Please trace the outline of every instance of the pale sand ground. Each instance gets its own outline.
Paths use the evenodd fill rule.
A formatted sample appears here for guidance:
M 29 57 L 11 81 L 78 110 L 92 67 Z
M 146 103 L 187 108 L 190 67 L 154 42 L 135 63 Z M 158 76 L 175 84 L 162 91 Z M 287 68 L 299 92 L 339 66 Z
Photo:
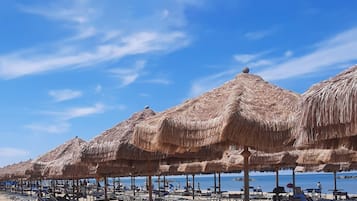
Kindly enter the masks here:
M 36 199 L 35 197 L 27 196 L 23 196 L 17 195 L 17 196 L 3 192 L 0 191 L 0 201 L 36 201 Z M 210 197 L 202 197 L 198 195 L 195 198 L 195 200 L 210 200 L 214 201 L 219 199 L 214 196 Z M 174 200 L 175 198 L 182 197 L 189 199 L 187 200 L 192 200 L 192 197 L 190 196 L 177 196 L 171 195 L 165 197 L 165 200 Z M 331 194 L 322 194 L 322 198 L 329 199 L 333 199 L 333 195 Z M 260 193 L 262 196 L 267 197 L 271 197 L 272 195 L 273 194 L 265 193 Z M 78 200 L 81 201 L 92 201 L 95 199 L 91 198 L 85 199 L 82 198 Z M 235 191 L 237 192 L 229 192 L 232 193 L 243 193 L 239 191 Z M 350 195 L 348 196 L 353 196 L 357 197 L 357 195 Z M 225 200 L 229 200 L 228 198 L 226 199 L 222 199 Z M 345 199 L 344 197 L 341 199 Z M 236 199 L 232 199 L 230 200 L 234 200 Z

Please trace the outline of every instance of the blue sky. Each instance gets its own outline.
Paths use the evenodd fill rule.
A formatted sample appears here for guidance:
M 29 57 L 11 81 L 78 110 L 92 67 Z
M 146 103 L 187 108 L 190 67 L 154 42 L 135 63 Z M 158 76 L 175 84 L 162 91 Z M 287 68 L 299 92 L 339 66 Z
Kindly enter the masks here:
M 158 1 L 127 1 L 105 0 L 101 1 L 79 0 L 75 1 L 3 0 L 0 4 L 0 89 L 1 93 L 0 106 L 1 119 L 0 130 L 0 166 L 36 157 L 76 136 L 89 140 L 148 105 L 156 111 L 161 111 L 178 104 L 188 98 L 196 96 L 233 78 L 245 66 L 249 66 L 252 73 L 257 74 L 281 87 L 301 93 L 314 83 L 328 78 L 356 63 L 357 57 L 357 2 L 352 0 L 342 1 L 245 1 L 241 0 L 213 1 L 190 1 L 186 0 Z

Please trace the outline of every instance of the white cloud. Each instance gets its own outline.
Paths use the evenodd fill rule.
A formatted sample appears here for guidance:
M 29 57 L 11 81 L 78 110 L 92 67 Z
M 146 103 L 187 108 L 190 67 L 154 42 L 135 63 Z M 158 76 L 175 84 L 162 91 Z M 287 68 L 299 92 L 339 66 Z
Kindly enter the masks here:
M 214 88 L 219 86 L 225 82 L 230 79 L 239 72 L 240 72 L 241 69 L 235 68 L 236 69 L 232 69 L 219 73 L 205 77 L 199 79 L 194 81 L 192 85 L 190 90 L 189 97 L 195 97 Z
M 161 14 L 163 19 L 167 18 L 168 17 L 170 13 L 168 9 L 164 9 L 162 12 L 162 14 Z
M 237 54 L 233 55 L 234 60 L 235 60 L 240 63 L 243 64 L 248 64 L 250 62 L 255 61 L 260 58 L 270 53 L 273 50 L 267 50 L 265 51 L 264 51 L 256 53 L 252 53 L 246 54 L 248 53 L 242 54 Z
M 148 32 L 139 32 L 123 38 L 119 44 L 111 44 L 99 45 L 92 51 L 81 50 L 69 53 L 58 52 L 54 53 L 38 53 L 28 54 L 28 52 L 20 52 L 7 55 L 0 55 L 0 77 L 10 79 L 22 76 L 67 68 L 82 67 L 92 66 L 98 63 L 119 59 L 126 56 L 161 51 L 172 51 L 183 46 L 186 46 L 189 42 L 187 39 L 185 34 L 181 32 L 164 33 Z M 76 48 L 67 48 L 71 50 Z
M 72 108 L 68 110 L 62 114 L 64 119 L 70 119 L 87 116 L 100 113 L 103 113 L 105 109 L 105 106 L 102 104 L 98 103 L 93 106 L 88 107 L 84 107 Z
M 320 71 L 333 66 L 337 68 L 343 63 L 351 63 L 357 61 L 357 28 L 353 28 L 344 32 L 340 33 L 329 39 L 321 42 L 317 44 L 315 50 L 307 54 L 298 57 L 294 57 L 278 64 L 270 67 L 257 73 L 267 80 L 279 80 L 294 77 L 302 76 L 306 74 Z
M 95 88 L 95 92 L 98 93 L 100 93 L 102 91 L 102 87 L 99 83 Z
M 261 59 L 259 60 L 250 62 L 247 66 L 250 68 L 255 68 L 269 66 L 273 65 L 275 62 L 273 60 L 265 59 Z
M 122 32 L 118 30 L 111 30 L 106 32 L 105 32 L 102 39 L 102 42 L 106 42 L 113 39 L 119 39 L 121 34 L 122 34 Z
M 0 147 L 0 158 L 5 157 L 10 157 L 8 158 L 15 157 L 28 156 L 29 154 L 29 152 L 25 150 L 16 148 L 4 147 Z
M 88 38 L 96 35 L 97 33 L 97 32 L 96 28 L 92 27 L 82 27 L 84 28 L 80 27 L 82 28 L 78 28 L 78 32 L 77 35 L 74 36 L 69 39 L 70 40 L 80 40 Z
M 29 129 L 35 133 L 46 133 L 55 134 L 64 133 L 68 132 L 71 126 L 68 122 L 55 122 L 57 123 L 49 124 L 42 124 L 34 123 L 26 125 L 24 126 Z
M 157 79 L 152 79 L 146 80 L 143 82 L 155 84 L 159 84 L 168 85 L 172 83 L 171 80 L 166 79 L 162 78 L 155 78 Z
M 285 57 L 291 57 L 293 54 L 294 53 L 290 50 L 287 50 L 284 54 Z
M 130 68 L 119 68 L 111 69 L 110 72 L 113 76 L 118 77 L 121 83 L 120 86 L 123 87 L 133 83 L 133 82 L 137 80 L 145 66 L 146 62 L 147 61 L 141 60 L 140 60 L 135 63 L 134 67 Z
M 56 5 L 52 4 L 52 5 L 44 7 L 32 7 L 23 5 L 19 5 L 19 9 L 24 12 L 26 13 L 38 15 L 46 17 L 52 19 L 57 20 L 61 20 L 75 23 L 82 24 L 86 22 L 88 22 L 88 18 L 90 13 L 93 14 L 94 9 L 87 9 L 87 11 L 81 10 L 79 6 L 77 6 L 73 5 L 75 4 L 71 5 L 76 7 L 66 7 L 66 8 L 59 6 L 61 5 Z
M 234 59 L 237 61 L 241 63 L 246 63 L 254 59 L 255 59 L 261 55 L 258 54 L 236 54 L 238 55 L 234 55 Z
M 88 116 L 95 114 L 103 113 L 105 111 L 105 107 L 103 104 L 99 103 L 95 104 L 96 105 L 85 107 L 77 107 L 68 109 L 64 111 L 49 111 L 41 112 L 46 115 L 51 115 L 56 117 L 61 122 L 76 118 Z
M 59 102 L 74 99 L 82 96 L 82 92 L 81 91 L 77 91 L 69 89 L 64 89 L 60 90 L 50 90 L 48 94 L 53 97 L 56 102 Z
M 139 93 L 139 96 L 144 97 L 150 97 L 150 95 L 146 93 Z
M 245 37 L 250 40 L 259 40 L 264 38 L 274 33 L 276 30 L 275 28 L 271 28 L 269 29 L 256 31 L 252 32 L 248 32 L 244 34 Z
M 113 6 L 109 3 L 95 3 L 91 1 L 64 1 L 46 3 L 29 5 L 19 5 L 20 10 L 26 13 L 40 16 L 50 20 L 56 20 L 58 25 L 56 27 L 70 30 L 64 37 L 46 44 L 41 44 L 37 47 L 29 49 L 23 48 L 20 50 L 0 55 L 0 78 L 7 79 L 11 79 L 23 76 L 47 72 L 64 69 L 71 69 L 81 67 L 89 67 L 97 65 L 99 63 L 116 61 L 128 56 L 158 52 L 167 53 L 187 46 L 190 42 L 189 38 L 183 29 L 182 24 L 184 24 L 185 18 L 184 11 L 186 6 L 190 6 L 197 5 L 183 1 L 167 3 L 164 8 L 160 3 L 147 11 L 141 17 L 131 16 L 130 12 L 111 11 L 103 10 L 106 6 Z M 161 16 L 157 16 L 157 10 L 162 10 L 165 16 L 170 15 L 170 20 L 160 20 Z M 124 7 L 112 2 L 116 6 L 120 9 Z M 174 11 L 168 11 L 177 7 L 178 9 Z M 113 20 L 113 17 L 120 20 Z M 91 37 L 90 41 L 86 40 Z M 143 9 L 139 7 L 135 9 Z

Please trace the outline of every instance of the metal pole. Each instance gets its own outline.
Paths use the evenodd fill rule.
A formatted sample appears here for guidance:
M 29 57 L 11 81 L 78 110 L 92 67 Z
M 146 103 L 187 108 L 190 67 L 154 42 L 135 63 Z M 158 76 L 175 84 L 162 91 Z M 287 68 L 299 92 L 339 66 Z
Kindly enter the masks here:
M 21 194 L 22 196 L 24 192 L 23 185 L 23 180 L 22 179 L 20 180 L 21 186 Z
M 113 177 L 113 192 L 115 195 L 116 182 L 115 177 Z
M 160 175 L 158 175 L 158 197 L 161 197 L 160 184 L 161 184 L 160 179 Z
M 166 190 L 166 176 L 164 174 L 163 178 L 164 190 L 165 192 Z
M 75 194 L 75 190 L 74 177 L 72 177 L 72 199 L 74 199 Z
M 221 192 L 221 174 L 219 171 L 218 176 L 218 192 L 221 198 L 222 193 Z
M 196 175 L 192 174 L 192 195 L 193 201 L 195 198 L 195 176 Z
M 279 186 L 279 168 L 277 167 L 275 168 L 276 176 L 276 188 L 280 187 Z
M 77 179 L 76 182 L 76 193 L 77 191 L 76 196 L 76 200 L 78 201 L 79 199 L 79 179 Z
M 188 175 L 186 173 L 186 191 L 188 191 L 188 182 L 189 184 L 188 179 Z
M 135 198 L 135 177 L 133 176 L 131 176 L 131 187 L 133 191 L 133 195 Z
M 296 192 L 295 191 L 295 184 L 296 186 L 295 177 L 295 170 L 293 167 L 292 171 L 292 175 L 293 179 L 292 177 L 293 181 L 292 180 L 293 184 L 293 194 L 294 196 Z
M 280 201 L 278 188 L 279 186 L 279 169 L 277 166 L 275 169 L 276 175 L 276 179 L 275 177 L 276 183 L 276 200 L 279 200 Z
M 335 200 L 337 200 L 337 184 L 336 175 L 336 171 L 333 172 L 334 176 L 334 190 Z
M 105 201 L 109 200 L 108 199 L 107 192 L 107 185 L 108 185 L 107 181 L 107 177 L 105 175 L 104 178 L 104 197 Z
M 214 174 L 214 194 L 218 193 L 216 191 L 217 187 L 216 180 L 217 180 L 216 175 L 216 171 Z

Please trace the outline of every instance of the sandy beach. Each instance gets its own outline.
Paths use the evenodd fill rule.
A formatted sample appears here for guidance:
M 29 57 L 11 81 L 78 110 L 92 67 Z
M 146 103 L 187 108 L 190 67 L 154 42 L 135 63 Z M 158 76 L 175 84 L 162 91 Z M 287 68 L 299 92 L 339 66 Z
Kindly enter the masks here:
M 37 200 L 36 197 L 24 196 L 13 194 L 8 193 L 4 192 L 0 192 L 0 201 L 33 201 Z M 229 198 L 228 194 L 224 195 L 224 193 L 220 199 L 214 195 L 210 197 L 205 197 L 198 195 L 195 198 L 195 200 L 242 200 L 239 198 Z M 184 200 L 192 200 L 192 196 L 182 196 L 171 195 L 163 197 L 163 200 L 179 200 L 177 199 Z M 251 195 L 253 199 L 257 201 L 262 200 L 272 200 L 272 196 L 268 193 L 264 192 L 260 194 L 261 198 L 265 198 L 266 199 L 261 199 L 256 195 Z M 323 194 L 322 197 L 323 199 L 332 200 L 333 200 L 333 195 L 331 194 Z M 90 201 L 94 200 L 93 197 L 87 197 L 87 199 L 81 198 L 80 197 L 79 201 Z M 143 198 L 148 196 L 146 195 L 138 195 L 137 198 L 140 198 L 136 200 L 140 200 Z M 313 197 L 313 200 L 319 200 L 319 198 L 317 197 Z M 242 192 L 229 192 L 232 194 L 237 193 L 237 194 Z M 345 200 L 344 198 L 340 200 Z M 351 196 L 355 196 L 357 195 L 353 195 Z

